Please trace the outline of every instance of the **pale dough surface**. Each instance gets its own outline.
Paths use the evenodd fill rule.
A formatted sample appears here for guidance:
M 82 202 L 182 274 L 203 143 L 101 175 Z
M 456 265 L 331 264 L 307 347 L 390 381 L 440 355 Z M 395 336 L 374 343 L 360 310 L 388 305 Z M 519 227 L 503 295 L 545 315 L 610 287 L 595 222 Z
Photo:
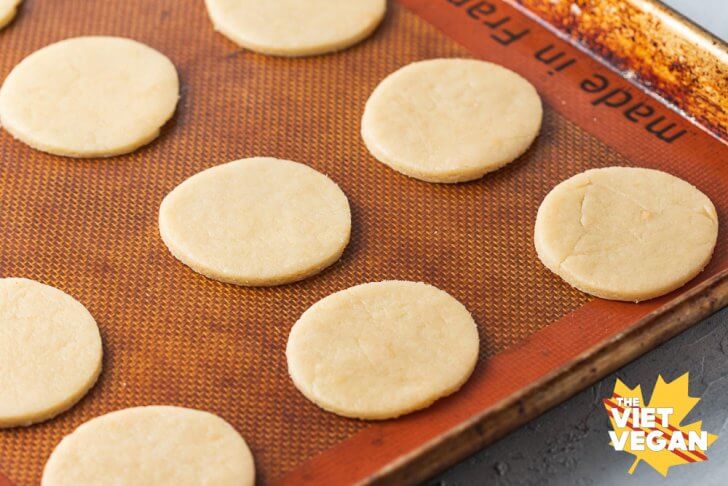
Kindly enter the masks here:
M 51 418 L 68 409 L 84 396 L 97 380 L 102 367 L 102 343 L 96 322 L 84 306 L 70 296 L 55 288 L 30 280 L 18 278 L 1 278 L 0 283 L 0 427 L 25 426 Z
M 170 406 L 148 406 L 121 410 L 97 417 L 83 424 L 61 441 L 51 455 L 45 467 L 42 480 L 42 486 L 87 485 L 140 486 L 173 485 L 180 486 L 215 485 L 253 486 L 255 477 L 253 457 L 245 441 L 231 425 L 215 415 L 202 411 Z
M 386 9 L 386 0 L 211 0 L 206 0 L 208 12 L 216 29 L 240 46 L 268 55 L 299 56 L 321 54 L 344 49 L 364 39 L 374 31 L 384 17 Z
M 22 0 L 0 0 L 0 30 L 6 25 L 10 23 L 15 16 L 17 11 L 18 6 Z
M 359 285 L 333 294 L 318 302 L 306 311 L 292 328 L 287 345 L 288 370 L 295 386 L 310 400 L 326 410 L 343 416 L 367 419 L 383 419 L 396 417 L 428 406 L 436 400 L 457 391 L 470 376 L 476 364 L 479 350 L 479 339 L 476 326 L 468 310 L 454 298 L 445 292 L 427 284 L 403 281 L 385 281 Z
M 103 157 L 124 154 L 150 142 L 158 136 L 160 129 L 174 114 L 179 95 L 179 83 L 176 69 L 169 59 L 154 49 L 133 40 L 115 37 L 77 37 L 54 43 L 35 52 L 19 63 L 10 73 L 0 89 L 0 124 L 16 138 L 36 149 L 58 155 L 74 157 Z
M 347 198 L 338 186 L 326 176 L 303 164 L 274 158 L 258 157 L 239 160 L 207 169 L 189 178 L 172 191 L 163 201 L 160 208 L 159 225 L 162 238 L 174 256 L 197 272 L 214 279 L 233 284 L 256 286 L 284 284 L 302 279 L 317 273 L 337 261 L 350 240 L 351 216 Z
M 545 198 L 538 211 L 535 227 L 535 244 L 538 255 L 546 267 L 580 290 L 602 298 L 637 302 L 659 296 L 678 288 L 700 273 L 710 260 L 717 240 L 718 222 L 716 210 L 709 198 L 689 183 L 664 172 L 639 168 L 611 167 L 590 170 L 576 175 L 556 186 Z
M 513 161 L 527 150 L 540 130 L 542 115 L 541 101 L 534 87 L 519 75 L 503 67 L 487 62 L 465 59 L 435 59 L 410 64 L 391 74 L 378 85 L 366 103 L 361 125 L 362 137 L 370 153 L 381 162 L 406 175 L 429 182 L 454 183 L 476 179 Z

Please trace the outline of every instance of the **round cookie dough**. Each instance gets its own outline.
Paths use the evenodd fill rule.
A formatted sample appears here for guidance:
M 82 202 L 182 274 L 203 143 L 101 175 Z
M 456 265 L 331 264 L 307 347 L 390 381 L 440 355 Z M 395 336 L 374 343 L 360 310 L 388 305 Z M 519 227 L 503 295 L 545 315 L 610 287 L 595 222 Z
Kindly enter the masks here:
M 680 287 L 700 273 L 709 261 L 717 241 L 718 221 L 715 208 L 707 196 L 687 182 L 661 171 L 639 168 L 611 167 L 590 170 L 576 175 L 557 185 L 545 198 L 538 211 L 535 227 L 535 246 L 539 257 L 546 267 L 580 290 L 601 298 L 636 302 L 660 296 Z
M 307 398 L 326 410 L 343 416 L 365 419 L 382 419 L 393 418 L 428 406 L 438 399 L 455 392 L 466 382 L 475 367 L 479 350 L 479 340 L 476 326 L 469 312 L 461 303 L 445 292 L 427 284 L 403 281 L 384 281 L 359 285 L 333 294 L 318 302 L 306 311 L 292 328 L 287 345 L 288 370 L 294 384 Z
M 10 23 L 15 16 L 19 5 L 22 0 L 0 0 L 0 29 Z
M 0 89 L 0 123 L 16 138 L 36 149 L 53 154 L 72 157 L 108 157 L 127 153 L 150 142 L 158 136 L 160 129 L 174 113 L 179 96 L 179 84 L 176 69 L 169 59 L 154 49 L 133 40 L 115 37 L 79 37 L 69 39 L 44 47 L 24 59 L 11 71 Z
M 272 158 L 259 157 L 235 161 L 205 170 L 189 178 L 167 195 L 161 204 L 159 222 L 161 237 L 174 256 L 197 272 L 213 279 L 229 283 L 252 286 L 278 285 L 297 281 L 318 273 L 338 260 L 349 242 L 351 227 L 351 216 L 347 198 L 338 186 L 326 176 L 303 164 Z
M 253 486 L 255 477 L 253 457 L 246 443 L 234 428 L 221 418 L 207 412 L 171 406 L 148 406 L 121 410 L 97 417 L 83 424 L 61 441 L 51 455 L 45 467 L 42 479 L 42 486 L 114 484 L 118 486 L 155 485 L 228 485 Z
M 84 306 L 62 291 L 34 281 L 20 278 L 0 278 L 0 427 L 26 426 L 49 419 L 68 409 L 82 398 L 95 383 L 100 373 L 102 364 L 102 343 L 96 322 Z
M 237 44 L 245 48 L 265 54 L 287 56 L 301 56 L 321 54 L 344 49 L 357 43 L 369 36 L 380 23 L 386 13 L 386 0 L 211 0 L 206 0 L 207 9 L 216 29 Z
M 373 92 L 366 104 L 361 127 L 362 137 L 368 149 L 375 158 L 397 171 L 414 178 L 429 182 L 452 183 L 474 180 L 513 161 L 527 150 L 540 130 L 542 115 L 541 101 L 534 87 L 519 75 L 503 67 L 487 62 L 465 59 L 437 59 L 413 63 L 402 68 L 385 78 Z

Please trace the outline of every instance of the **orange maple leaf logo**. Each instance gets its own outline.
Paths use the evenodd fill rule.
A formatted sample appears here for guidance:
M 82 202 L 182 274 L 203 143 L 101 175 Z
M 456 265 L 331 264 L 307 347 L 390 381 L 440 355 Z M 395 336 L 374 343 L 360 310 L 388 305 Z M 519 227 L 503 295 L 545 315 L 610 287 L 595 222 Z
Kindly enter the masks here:
M 613 429 L 610 433 L 612 440 L 610 444 L 617 450 L 622 450 L 635 456 L 635 460 L 628 472 L 632 475 L 640 461 L 644 461 L 665 477 L 670 467 L 709 460 L 704 451 L 716 440 L 718 436 L 702 431 L 702 421 L 684 425 L 681 423 L 701 399 L 689 396 L 688 389 L 689 375 L 686 373 L 669 384 L 659 375 L 649 403 L 645 406 L 640 386 L 631 389 L 618 379 L 612 397 L 603 400 Z

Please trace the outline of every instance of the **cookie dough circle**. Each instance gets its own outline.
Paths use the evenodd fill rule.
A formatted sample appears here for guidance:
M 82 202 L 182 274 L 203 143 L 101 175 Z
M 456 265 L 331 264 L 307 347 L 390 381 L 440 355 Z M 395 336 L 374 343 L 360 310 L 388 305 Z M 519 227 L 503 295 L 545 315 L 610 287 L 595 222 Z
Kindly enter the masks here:
M 211 0 L 206 0 L 207 10 L 216 29 L 237 44 L 245 48 L 265 54 L 287 56 L 301 56 L 321 54 L 343 49 L 359 42 L 369 36 L 380 23 L 386 13 L 386 0 Z
M 543 264 L 577 289 L 602 298 L 636 302 L 660 296 L 680 287 L 700 273 L 709 261 L 717 241 L 718 223 L 716 210 L 709 198 L 689 183 L 661 171 L 639 168 L 612 167 L 590 170 L 576 175 L 557 185 L 545 198 L 538 211 L 535 227 L 535 247 Z
M 297 281 L 318 273 L 338 260 L 349 242 L 351 227 L 351 216 L 347 198 L 338 186 L 326 176 L 303 164 L 274 158 L 259 157 L 235 161 L 208 169 L 189 178 L 172 191 L 161 203 L 159 222 L 161 237 L 174 256 L 197 272 L 213 279 L 229 283 L 252 286 L 278 285 Z
M 307 310 L 292 328 L 287 345 L 288 370 L 294 384 L 307 398 L 326 410 L 344 416 L 365 419 L 380 419 L 393 418 L 428 406 L 438 399 L 455 392 L 465 383 L 475 367 L 479 350 L 479 340 L 476 326 L 469 312 L 461 303 L 445 292 L 427 284 L 403 281 L 385 281 L 355 286 L 326 297 Z
M 253 458 L 245 441 L 231 425 L 215 415 L 202 411 L 170 406 L 148 406 L 121 410 L 97 417 L 83 424 L 61 441 L 51 455 L 45 467 L 42 479 L 42 486 L 86 485 L 107 484 L 111 481 L 115 485 L 220 485 L 253 486 L 255 474 Z
M 0 123 L 16 138 L 36 149 L 53 154 L 72 157 L 108 157 L 127 153 L 150 142 L 158 136 L 160 129 L 174 113 L 179 95 L 179 84 L 176 69 L 169 59 L 154 49 L 133 40 L 115 37 L 79 37 L 69 39 L 44 47 L 24 59 L 11 71 L 0 89 Z
M 519 75 L 503 67 L 487 62 L 465 59 L 436 59 L 410 64 L 391 74 L 380 83 L 367 101 L 361 125 L 361 134 L 368 149 L 375 158 L 397 171 L 414 178 L 430 182 L 451 183 L 474 180 L 513 161 L 527 150 L 540 130 L 542 115 L 541 101 L 534 87 Z
M 0 29 L 10 23 L 15 16 L 19 5 L 22 0 L 0 0 Z
M 0 427 L 26 426 L 49 419 L 68 409 L 81 399 L 94 384 L 100 374 L 102 363 L 102 343 L 96 322 L 84 306 L 62 291 L 34 281 L 20 278 L 0 278 Z

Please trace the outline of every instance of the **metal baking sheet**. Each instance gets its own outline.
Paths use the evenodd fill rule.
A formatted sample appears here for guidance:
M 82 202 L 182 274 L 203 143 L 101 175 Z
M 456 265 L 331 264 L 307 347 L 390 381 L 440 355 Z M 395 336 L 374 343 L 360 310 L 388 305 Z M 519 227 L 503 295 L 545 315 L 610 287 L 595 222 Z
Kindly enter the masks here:
M 540 201 L 556 183 L 587 168 L 617 165 L 655 167 L 685 178 L 710 196 L 724 220 L 728 209 L 728 179 L 724 144 L 509 4 L 496 0 L 403 0 L 392 2 L 385 22 L 368 41 L 335 55 L 302 59 L 271 58 L 245 51 L 213 31 L 201 1 L 160 0 L 54 1 L 25 0 L 17 19 L 0 34 L 0 77 L 4 77 L 22 58 L 48 43 L 77 35 L 102 34 L 132 37 L 166 53 L 179 68 L 183 93 L 177 113 L 157 141 L 132 154 L 105 160 L 73 160 L 39 153 L 0 132 L 0 275 L 28 277 L 59 287 L 84 303 L 99 322 L 105 349 L 104 370 L 97 385 L 77 406 L 52 421 L 28 428 L 0 431 L 0 470 L 17 485 L 37 484 L 47 457 L 61 438 L 92 417 L 127 406 L 169 404 L 205 409 L 223 417 L 241 432 L 252 448 L 260 482 L 286 484 L 418 481 L 503 434 L 727 302 L 728 246 L 722 230 L 712 263 L 695 281 L 671 295 L 637 305 L 596 300 L 569 287 L 539 264 L 532 243 L 534 218 Z M 287 376 L 284 351 L 289 329 L 307 307 L 330 293 L 362 282 L 396 278 L 426 281 L 450 292 L 471 310 L 479 327 L 482 357 L 472 378 L 460 392 L 421 412 L 397 420 L 372 423 L 342 418 L 322 411 L 298 394 Z M 171 257 L 158 236 L 157 210 L 164 195 L 191 174 L 224 162 L 259 154 L 302 161 L 332 177 L 349 196 L 353 213 L 353 238 L 341 261 L 315 279 L 278 288 L 250 289 L 214 282 L 194 273 Z M 381 79 L 405 63 L 435 57 L 475 57 L 503 64 L 525 76 L 537 87 L 545 103 L 543 131 L 532 148 L 518 161 L 478 181 L 451 186 L 422 183 L 395 173 L 369 156 L 359 136 L 359 122 L 366 98 Z

